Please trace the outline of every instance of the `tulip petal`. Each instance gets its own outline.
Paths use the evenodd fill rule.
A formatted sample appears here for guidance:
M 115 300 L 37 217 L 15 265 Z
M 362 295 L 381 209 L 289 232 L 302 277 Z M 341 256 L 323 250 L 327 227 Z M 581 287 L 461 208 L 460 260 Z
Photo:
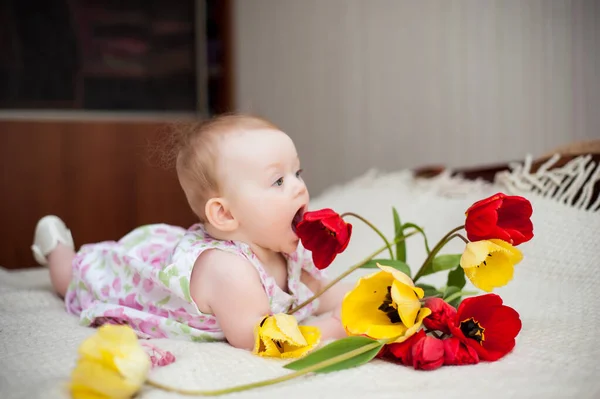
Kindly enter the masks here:
M 518 334 L 521 328 L 521 322 L 518 313 L 510 307 L 503 306 L 496 309 L 485 325 L 486 330 L 485 335 L 485 341 L 483 347 L 475 348 L 484 360 L 493 361 L 497 360 L 513 349 L 515 345 L 515 338 Z
M 320 331 L 317 327 L 311 326 L 299 326 L 299 331 L 307 344 L 299 346 L 297 345 L 293 345 L 287 342 L 283 343 L 283 352 L 281 355 L 282 358 L 295 358 L 303 356 L 319 344 L 321 335 Z
M 497 239 L 492 239 L 488 240 L 502 249 L 496 249 L 497 251 L 502 252 L 506 255 L 511 263 L 516 264 L 520 263 L 523 259 L 523 255 L 521 251 L 512 245 L 505 241 Z
M 414 286 L 413 281 L 405 274 L 389 266 L 378 265 L 381 271 L 361 278 L 353 289 L 345 297 L 342 306 L 342 324 L 349 335 L 364 335 L 376 339 L 388 339 L 393 338 L 395 342 L 403 342 L 419 330 L 425 317 L 431 313 L 430 309 L 421 307 L 419 299 L 423 297 L 424 293 L 422 289 Z M 393 320 L 396 313 L 398 315 L 397 319 Z
M 313 261 L 316 268 L 320 270 L 324 269 L 331 264 L 337 255 L 337 246 L 336 242 L 331 239 L 321 241 L 320 247 L 312 252 L 313 257 Z
M 260 334 L 260 329 L 262 324 L 266 321 L 266 317 L 261 320 L 261 322 L 256 324 L 254 328 L 254 332 L 255 342 L 252 352 L 252 353 L 257 354 L 264 351 L 265 347 Z
M 352 230 L 352 225 L 345 222 L 340 215 L 330 209 L 323 209 L 316 211 L 306 212 L 303 216 L 302 220 L 296 225 L 296 233 L 306 249 L 312 252 L 313 261 L 316 267 L 321 270 L 329 266 L 333 261 L 337 255 L 345 250 L 349 242 Z
M 476 202 L 469 207 L 465 213 L 468 215 L 470 213 L 474 210 L 483 208 L 486 205 L 493 209 L 498 209 L 502 204 L 503 199 L 507 196 L 503 193 L 499 192 L 487 198 L 485 198 Z
M 261 336 L 269 340 L 283 342 L 289 340 L 288 336 L 285 332 L 281 330 L 278 324 L 275 316 L 271 316 L 265 320 L 261 329 Z M 283 323 L 288 330 L 290 330 L 290 326 Z M 297 324 L 295 327 L 297 328 Z
M 483 291 L 490 292 L 495 288 L 505 286 L 513 277 L 514 266 L 510 263 L 499 259 L 498 261 L 488 261 L 486 266 L 465 269 L 465 274 L 470 281 L 477 287 Z M 494 258 L 498 258 L 501 256 L 497 256 Z
M 391 274 L 381 271 L 361 278 L 358 282 L 354 289 L 347 294 L 343 301 L 342 310 L 342 323 L 347 332 L 351 335 L 366 335 L 372 338 L 379 339 L 387 339 L 402 335 L 406 332 L 406 327 L 401 323 L 392 324 L 387 314 L 377 309 L 385 300 L 388 292 L 386 288 L 392 286 L 393 278 Z
M 329 208 L 325 208 L 319 210 L 306 212 L 303 216 L 303 219 L 309 222 L 319 221 L 319 220 L 332 217 L 339 216 L 338 213 L 333 210 Z
M 335 240 L 336 244 L 340 247 L 339 252 L 343 251 L 348 243 L 351 232 L 351 224 L 346 223 L 343 219 L 336 214 L 335 217 L 326 218 L 322 220 L 323 226 L 331 232 L 335 233 Z
M 499 192 L 498 194 L 474 203 L 466 212 L 465 230 L 470 241 L 476 241 L 490 239 L 500 239 L 508 242 L 515 246 L 530 240 L 533 236 L 533 225 L 530 219 L 533 212 L 532 205 L 526 198 L 519 196 L 507 196 Z
M 431 314 L 431 310 L 427 308 L 421 308 L 418 314 L 414 325 L 406 330 L 403 336 L 397 338 L 394 342 L 398 343 L 403 342 L 409 338 L 417 332 L 421 327 L 422 323 L 425 318 Z
M 391 343 L 386 346 L 389 354 L 397 359 L 402 363 L 406 365 L 412 364 L 412 346 L 422 338 L 426 335 L 424 330 L 422 329 L 401 341 L 402 342 Z
M 79 386 L 73 387 L 72 385 L 71 390 L 71 397 L 74 399 L 110 399 L 110 397 L 96 392 L 92 391 L 84 386 Z
M 81 359 L 71 374 L 71 390 L 74 397 L 76 393 L 82 395 L 77 397 L 90 397 L 90 392 L 110 398 L 129 398 L 135 394 L 139 389 L 140 385 L 129 383 L 111 368 L 102 363 L 96 362 L 92 359 Z
M 377 263 L 377 266 L 382 270 L 392 275 L 394 279 L 408 286 L 413 287 L 414 287 L 414 283 L 411 278 L 404 273 L 395 268 Z
M 415 324 L 417 315 L 421 308 L 421 304 L 417 293 L 415 293 L 414 288 L 395 280 L 392 285 L 391 292 L 391 297 L 398 308 L 398 312 L 403 324 L 408 328 L 412 327 Z
M 301 237 L 303 245 L 306 249 L 313 250 L 318 247 L 321 242 L 322 238 L 323 228 L 319 224 L 302 221 L 296 227 L 296 232 L 299 237 Z
M 471 317 L 480 322 L 485 323 L 490 315 L 491 314 L 491 310 L 502 305 L 503 303 L 502 298 L 496 294 L 486 294 L 478 296 L 465 298 L 460 304 L 457 310 L 457 315 L 456 317 L 459 322 Z
M 461 257 L 460 261 L 460 265 L 463 269 L 474 268 L 478 266 L 485 260 L 486 260 L 487 256 L 494 247 L 491 243 L 492 242 L 485 240 L 468 243 Z
M 299 329 L 297 321 L 294 316 L 286 314 L 280 313 L 274 315 L 274 319 L 279 330 L 284 334 L 285 338 L 291 345 L 300 346 L 306 346 L 307 342 L 300 329 Z
M 515 338 L 521 330 L 521 321 L 518 313 L 513 309 L 504 305 L 501 297 L 495 294 L 486 294 L 476 297 L 466 298 L 459 306 L 457 312 L 456 321 L 451 326 L 452 333 L 463 342 L 476 350 L 481 359 L 489 361 L 495 361 L 502 357 L 512 350 L 515 344 Z M 484 339 L 480 342 L 466 337 L 461 330 L 461 322 L 465 321 L 473 318 L 473 321 L 478 323 L 484 330 Z
M 262 357 L 290 358 L 299 357 L 311 350 L 320 342 L 320 331 L 317 327 L 309 326 L 298 326 L 295 316 L 279 313 L 278 314 L 265 317 L 255 328 L 255 334 L 256 340 L 253 353 Z
M 151 366 L 150 358 L 139 344 L 138 339 L 134 331 L 128 326 L 106 324 L 97 329 L 96 333 L 82 342 L 78 349 L 80 357 L 72 373 L 71 391 L 80 397 L 91 397 L 94 393 L 116 398 L 129 397 L 139 390 L 145 381 L 148 372 Z
M 517 248 L 504 241 L 495 239 L 493 240 L 485 240 L 468 243 L 466 248 L 461 257 L 460 265 L 463 267 L 465 274 L 475 286 L 487 292 L 491 292 L 494 288 L 504 286 L 513 278 L 514 266 L 522 260 L 522 253 Z

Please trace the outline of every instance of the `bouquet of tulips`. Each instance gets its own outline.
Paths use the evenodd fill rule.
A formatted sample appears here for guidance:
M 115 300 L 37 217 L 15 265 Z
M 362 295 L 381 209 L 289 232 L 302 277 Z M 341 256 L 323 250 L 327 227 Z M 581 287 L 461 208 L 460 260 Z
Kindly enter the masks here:
M 212 391 L 187 391 L 165 387 L 148 380 L 150 385 L 185 394 L 218 395 L 279 383 L 310 372 L 323 373 L 359 366 L 377 358 L 423 370 L 432 370 L 445 365 L 475 364 L 481 361 L 497 361 L 512 350 L 521 327 L 519 313 L 504 303 L 501 297 L 490 292 L 495 288 L 503 286 L 512 280 L 514 266 L 522 260 L 522 253 L 517 246 L 533 238 L 532 206 L 526 198 L 499 193 L 475 203 L 465 211 L 465 224 L 451 230 L 431 249 L 424 230 L 413 223 L 402 223 L 396 209 L 392 208 L 395 235 L 391 241 L 366 219 L 354 213 L 339 214 L 330 209 L 307 212 L 296 226 L 296 231 L 305 248 L 311 251 L 315 267 L 325 269 L 350 244 L 353 226 L 344 219 L 354 217 L 367 224 L 381 237 L 384 245 L 372 254 L 340 275 L 312 298 L 283 314 L 268 315 L 256 325 L 254 353 L 261 356 L 298 359 L 283 365 L 294 372 L 269 380 Z M 359 279 L 342 303 L 341 321 L 348 336 L 316 349 L 320 339 L 319 329 L 309 326 L 298 326 L 293 314 L 321 295 L 339 281 L 359 268 L 371 268 L 374 272 Z M 423 236 L 427 256 L 415 273 L 406 262 L 406 239 L 417 234 Z M 447 272 L 447 283 L 443 288 L 419 283 L 421 277 L 440 272 Z M 454 238 L 464 241 L 465 247 L 461 254 L 440 254 L 445 245 Z M 474 286 L 487 293 L 481 295 L 464 290 L 467 278 Z M 390 257 L 377 257 L 385 251 Z M 105 326 L 110 329 L 123 326 Z
M 326 359 L 332 364 L 323 367 L 325 371 L 339 370 L 365 363 L 376 357 L 387 359 L 422 370 L 431 370 L 444 365 L 459 365 L 498 360 L 511 351 L 515 344 L 515 338 L 522 328 L 519 314 L 511 307 L 504 305 L 501 297 L 490 292 L 512 280 L 514 267 L 523 257 L 517 246 L 533 238 L 532 205 L 526 198 L 499 193 L 475 203 L 466 210 L 465 224 L 452 229 L 430 250 L 424 230 L 413 223 L 402 223 L 396 210 L 392 209 L 396 236 L 391 242 L 374 226 L 362 217 L 353 213 L 339 215 L 328 209 L 307 213 L 296 229 L 304 246 L 312 252 L 315 265 L 319 268 L 326 268 L 349 244 L 352 228 L 343 218 L 354 217 L 365 222 L 383 239 L 385 246 L 376 253 L 353 267 L 333 282 L 335 283 L 357 268 L 377 268 L 375 272 L 360 279 L 343 300 L 341 320 L 349 337 L 335 342 L 285 366 L 298 371 L 317 366 Z M 410 267 L 406 262 L 406 238 L 414 234 L 422 234 L 428 256 L 413 276 Z M 417 282 L 422 276 L 447 271 L 447 285 L 439 288 Z M 445 245 L 452 239 L 462 239 L 466 245 L 462 254 L 439 254 Z M 476 292 L 463 291 L 467 278 L 476 287 L 488 293 L 475 296 Z M 386 250 L 390 258 L 376 258 L 376 254 Z

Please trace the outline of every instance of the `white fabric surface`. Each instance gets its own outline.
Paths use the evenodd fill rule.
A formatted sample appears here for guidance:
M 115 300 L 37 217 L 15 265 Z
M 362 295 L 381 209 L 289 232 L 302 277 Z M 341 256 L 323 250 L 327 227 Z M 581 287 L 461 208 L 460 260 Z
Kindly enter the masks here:
M 497 398 L 600 397 L 600 376 L 596 368 L 600 354 L 597 335 L 600 325 L 600 302 L 595 291 L 600 287 L 598 249 L 600 230 L 600 214 L 575 209 L 545 198 L 529 196 L 534 206 L 534 240 L 522 245 L 524 260 L 516 267 L 514 281 L 495 292 L 522 315 L 523 326 L 514 351 L 499 362 L 457 367 L 443 367 L 430 373 L 376 360 L 361 367 L 323 375 L 310 375 L 276 385 L 234 394 L 227 396 L 249 398 L 283 397 L 287 399 L 313 397 L 377 398 L 424 397 L 440 398 L 489 397 Z M 9 272 L 0 268 L 0 398 L 67 398 L 63 387 L 75 362 L 77 345 L 94 330 L 78 326 L 75 318 L 66 314 L 61 301 L 54 295 L 45 269 Z M 415 181 L 408 172 L 380 175 L 369 174 L 343 186 L 335 188 L 313 200 L 312 209 L 330 207 L 339 212 L 354 211 L 366 217 L 391 236 L 393 232 L 391 205 L 396 206 L 403 221 L 411 221 L 424 227 L 432 245 L 450 229 L 463 223 L 465 209 L 473 202 L 503 189 L 501 187 L 440 177 L 431 181 Z M 282 361 L 260 358 L 222 343 L 194 343 L 165 340 L 152 340 L 155 345 L 173 352 L 177 359 L 172 365 L 152 371 L 151 379 L 182 388 L 211 389 L 255 381 L 287 373 Z M 379 237 L 356 220 L 352 240 L 346 252 L 339 256 L 329 270 L 330 275 L 336 275 L 380 246 Z M 408 260 L 415 272 L 425 253 L 421 237 L 415 236 L 408 240 Z M 144 399 L 175 398 L 181 396 L 146 387 L 140 395 Z M 443 251 L 461 253 L 462 243 L 458 239 Z M 434 275 L 422 282 L 443 283 L 443 277 Z M 347 279 L 353 280 L 367 272 L 360 271 Z

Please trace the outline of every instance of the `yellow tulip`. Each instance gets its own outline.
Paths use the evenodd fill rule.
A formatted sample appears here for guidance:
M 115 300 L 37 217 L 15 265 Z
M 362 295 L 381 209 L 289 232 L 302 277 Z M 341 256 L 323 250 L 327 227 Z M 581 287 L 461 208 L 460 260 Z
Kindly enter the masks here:
M 295 358 L 303 356 L 320 343 L 320 331 L 317 327 L 309 326 L 298 326 L 297 321 L 294 316 L 281 313 L 263 318 L 261 322 L 256 325 L 254 333 L 256 339 L 253 353 L 265 357 L 288 358 Z
M 522 260 L 523 256 L 520 250 L 519 250 L 507 242 L 497 239 L 474 241 L 468 243 L 461 257 L 460 264 L 463 269 L 465 274 L 473 284 L 480 289 L 487 292 L 491 292 L 494 288 L 504 286 L 513 278 L 514 266 Z
M 144 383 L 151 366 L 151 362 L 148 356 L 139 343 L 136 334 L 129 326 L 107 324 L 98 328 L 95 334 L 84 341 L 78 349 L 79 358 L 71 376 L 70 386 L 72 397 L 77 399 L 106 398 L 124 399 L 129 398 L 136 394 Z
M 423 289 L 415 286 L 412 280 L 405 274 L 391 267 L 379 265 L 380 271 L 361 278 L 353 289 L 345 297 L 342 304 L 342 323 L 348 335 L 362 335 L 377 339 L 394 339 L 394 342 L 403 342 L 419 330 L 422 324 L 423 319 L 431 313 L 430 309 L 422 307 L 420 300 L 424 295 Z

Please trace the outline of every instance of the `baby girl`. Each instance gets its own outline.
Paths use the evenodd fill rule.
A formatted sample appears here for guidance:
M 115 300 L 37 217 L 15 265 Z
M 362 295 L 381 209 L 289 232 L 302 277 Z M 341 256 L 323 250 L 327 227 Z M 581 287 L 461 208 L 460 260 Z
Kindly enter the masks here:
M 57 216 L 46 216 L 37 223 L 32 249 L 37 262 L 48 266 L 53 287 L 65 300 L 67 311 L 79 316 L 82 325 L 97 326 L 106 323 L 127 323 L 143 338 L 169 337 L 198 341 L 225 340 L 235 347 L 251 350 L 254 344 L 254 327 L 265 315 L 286 312 L 317 293 L 327 282 L 322 272 L 313 265 L 310 251 L 302 247 L 294 227 L 308 207 L 309 194 L 301 175 L 300 162 L 292 140 L 270 122 L 253 116 L 227 115 L 194 125 L 179 134 L 176 163 L 177 174 L 188 203 L 200 221 L 188 229 L 162 224 L 138 227 L 117 242 L 112 241 L 84 245 L 76 253 L 70 231 Z M 341 302 L 347 289 L 337 284 L 318 299 L 294 314 L 299 323 L 313 315 L 323 315 L 310 324 L 321 328 L 322 340 L 341 338 L 346 335 L 339 320 Z

